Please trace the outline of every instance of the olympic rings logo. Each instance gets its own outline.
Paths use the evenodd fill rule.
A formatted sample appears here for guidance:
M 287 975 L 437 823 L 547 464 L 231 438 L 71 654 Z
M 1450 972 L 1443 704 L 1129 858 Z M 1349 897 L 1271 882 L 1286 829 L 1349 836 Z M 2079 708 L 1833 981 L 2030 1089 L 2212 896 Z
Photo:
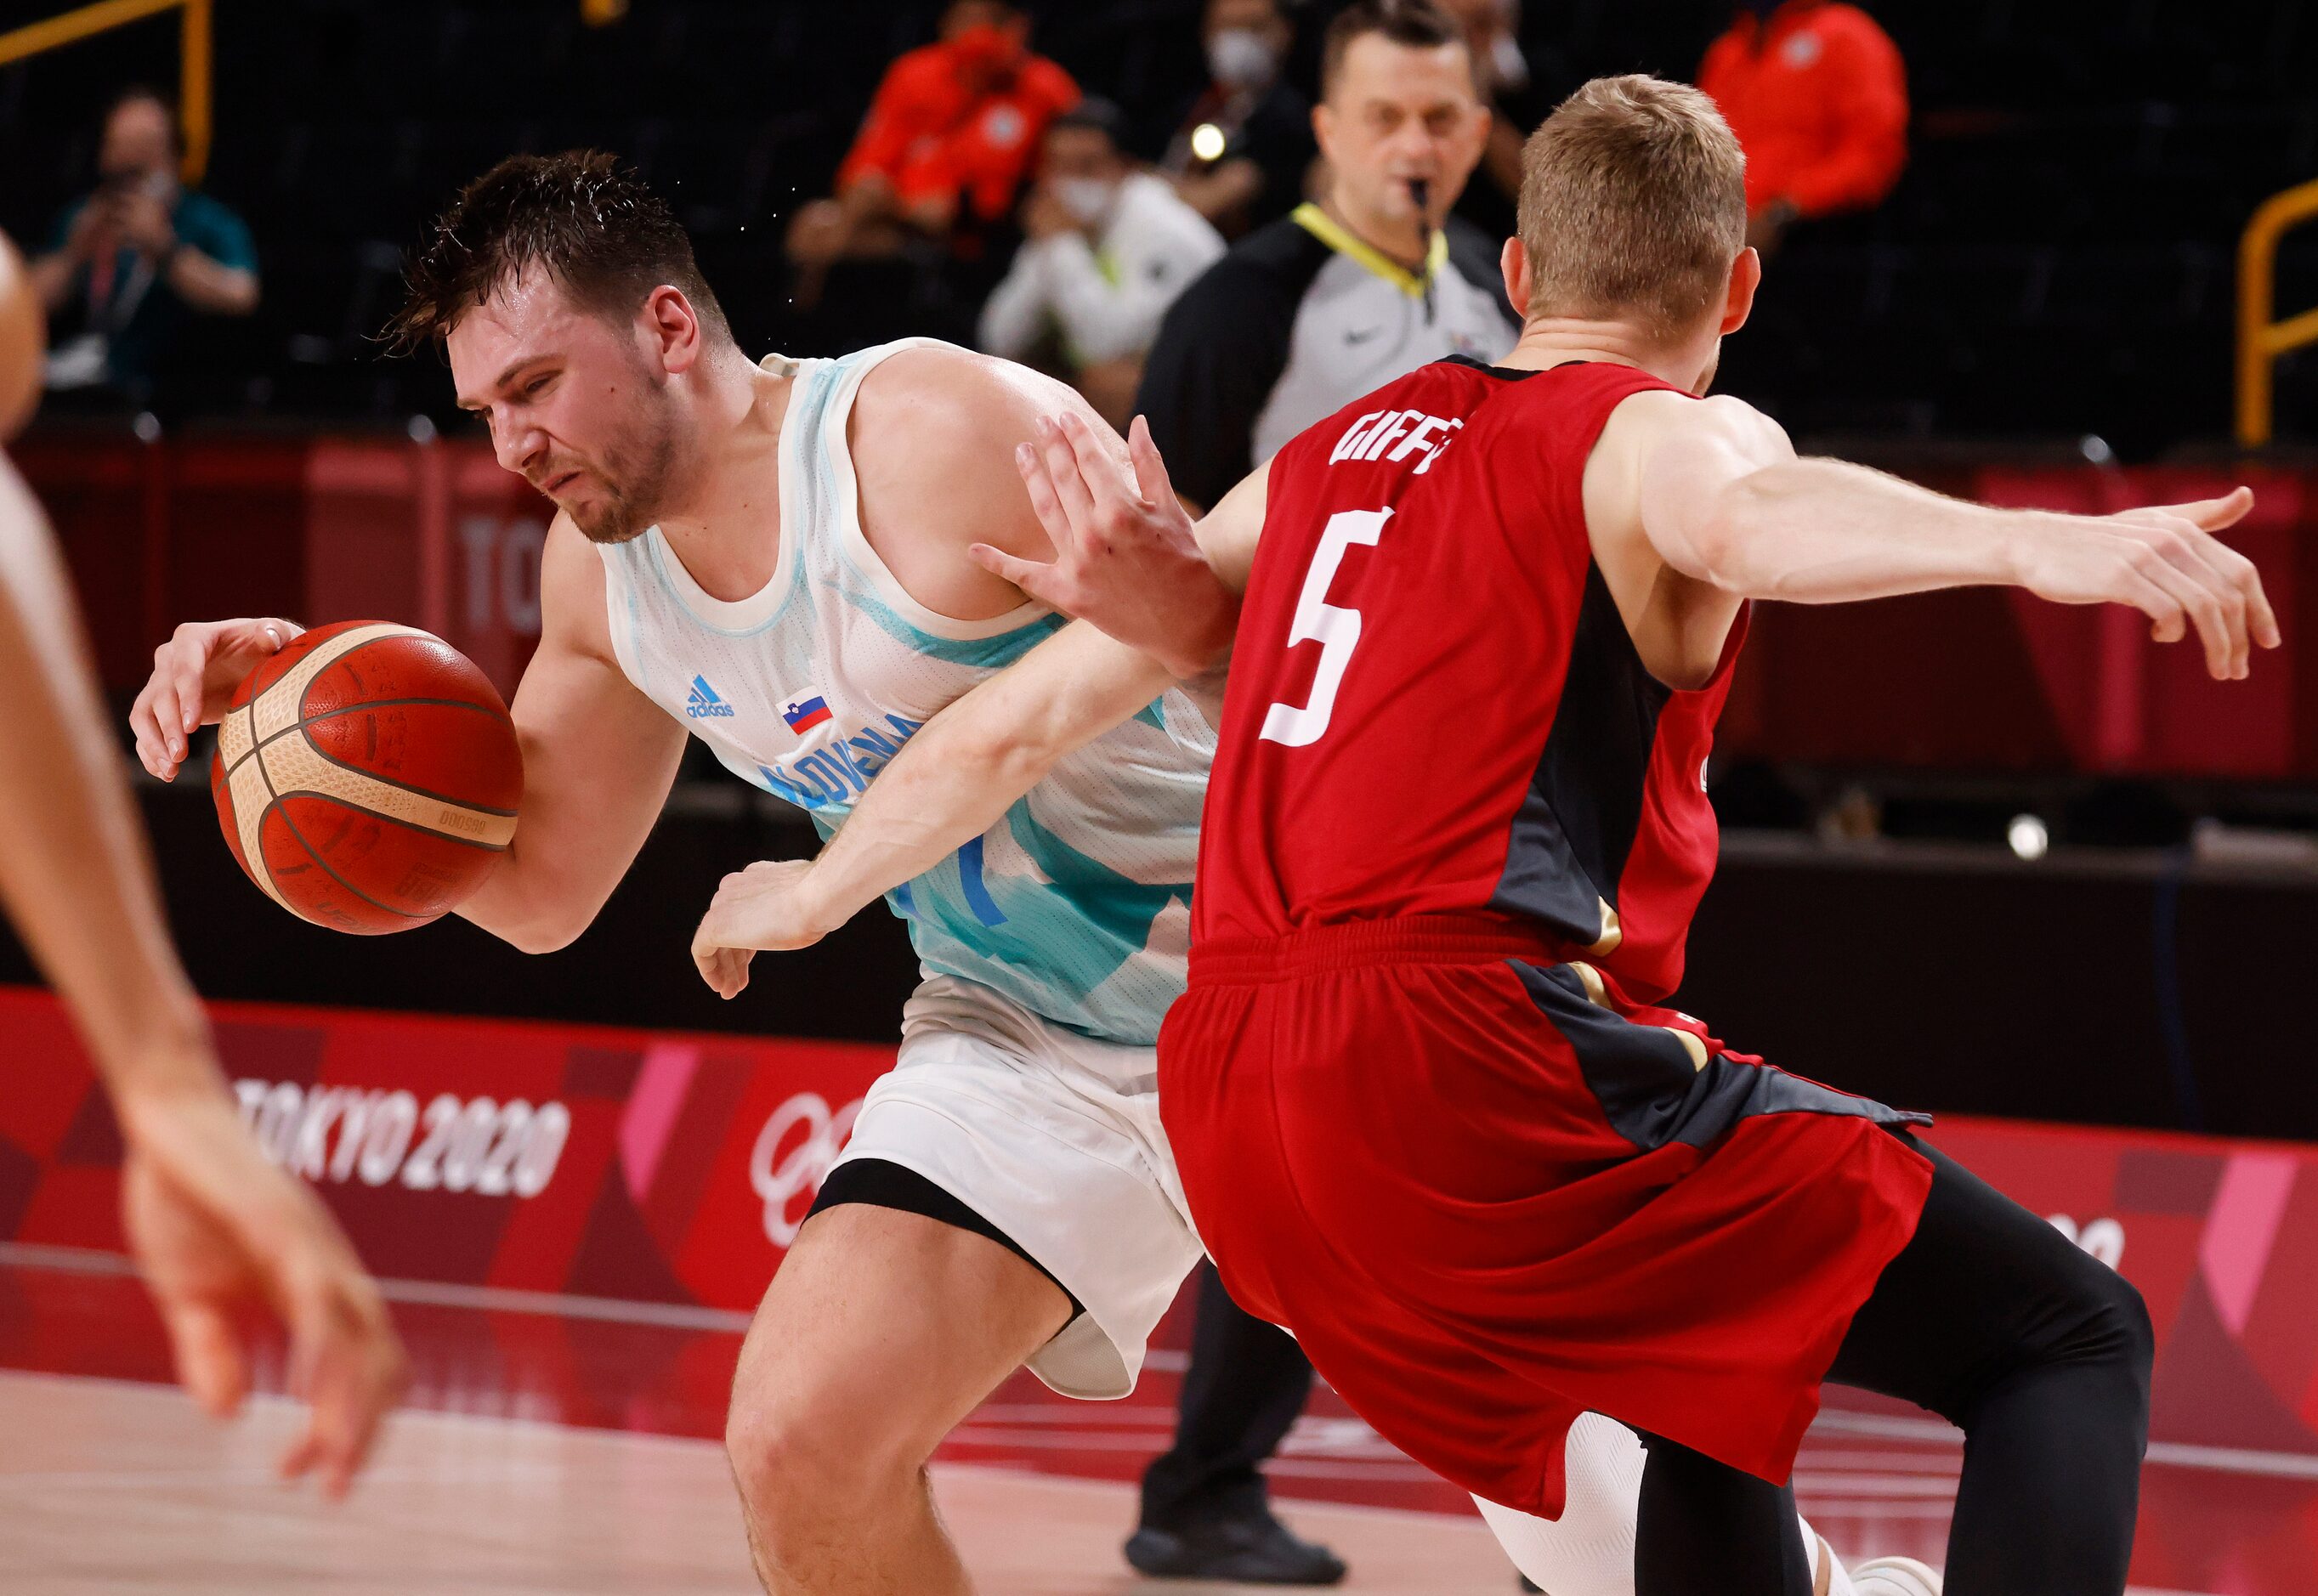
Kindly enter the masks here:
M 841 1152 L 863 1103 L 858 1098 L 833 1113 L 822 1095 L 808 1091 L 793 1096 L 774 1111 L 759 1133 L 749 1161 L 751 1189 L 763 1203 L 763 1226 L 768 1242 L 784 1251 L 795 1242 L 805 1216 L 802 1207 L 791 1214 L 799 1196 L 809 1197 L 817 1191 Z

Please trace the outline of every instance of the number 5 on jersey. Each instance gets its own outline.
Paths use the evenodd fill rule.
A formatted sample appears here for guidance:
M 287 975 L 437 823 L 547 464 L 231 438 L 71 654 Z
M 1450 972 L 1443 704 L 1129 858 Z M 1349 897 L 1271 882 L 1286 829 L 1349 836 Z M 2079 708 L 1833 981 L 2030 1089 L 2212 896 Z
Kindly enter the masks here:
M 1337 512 L 1326 524 L 1299 594 L 1288 641 L 1290 648 L 1316 640 L 1323 649 L 1308 702 L 1301 707 L 1277 701 L 1270 705 L 1260 736 L 1289 747 L 1303 747 L 1318 740 L 1326 731 L 1341 682 L 1361 633 L 1362 619 L 1359 610 L 1331 605 L 1325 601 L 1348 547 L 1354 544 L 1375 546 L 1392 509 Z

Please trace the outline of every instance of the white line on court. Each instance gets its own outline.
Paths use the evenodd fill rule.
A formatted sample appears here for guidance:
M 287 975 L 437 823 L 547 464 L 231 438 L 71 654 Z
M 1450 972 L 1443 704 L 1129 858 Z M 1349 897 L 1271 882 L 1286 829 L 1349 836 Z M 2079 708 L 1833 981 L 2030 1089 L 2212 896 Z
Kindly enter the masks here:
M 381 1279 L 380 1290 L 390 1301 L 742 1334 L 751 1320 L 749 1313 L 685 1305 L 654 1304 L 593 1296 L 402 1279 Z M 2148 1447 L 2147 1460 L 2162 1466 L 2318 1481 L 2318 1455 L 2158 1441 Z M 138 1270 L 126 1256 L 95 1250 L 0 1242 L 0 1266 L 132 1278 Z M 1942 1420 L 1822 1410 L 1813 1430 L 1961 1445 L 1961 1432 Z M 1155 1372 L 1182 1372 L 1189 1355 L 1173 1349 L 1153 1349 L 1146 1357 L 1145 1367 Z M 2154 1596 L 2195 1596 L 2200 1593 L 2158 1593 Z
M 2146 1456 L 2149 1463 L 2174 1466 L 2318 1481 L 2318 1455 L 2158 1441 L 2150 1443 Z M 1944 1421 L 1823 1409 L 1813 1424 L 1814 1431 L 1916 1440 L 1961 1447 L 1962 1432 Z

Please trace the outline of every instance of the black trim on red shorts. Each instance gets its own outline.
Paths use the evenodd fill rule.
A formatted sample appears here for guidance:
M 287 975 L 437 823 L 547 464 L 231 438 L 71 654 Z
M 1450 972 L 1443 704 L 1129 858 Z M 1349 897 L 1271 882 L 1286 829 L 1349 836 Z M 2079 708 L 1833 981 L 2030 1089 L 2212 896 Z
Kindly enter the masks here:
M 1699 1066 L 1675 1030 L 1630 1020 L 1594 1001 L 1578 974 L 1568 964 L 1542 966 L 1516 958 L 1507 961 L 1541 1014 L 1568 1043 L 1596 1101 L 1613 1128 L 1645 1152 L 1676 1142 L 1703 1149 L 1749 1117 L 1765 1114 L 1804 1113 L 1864 1118 L 1891 1130 L 1931 1124 L 1929 1116 L 1895 1108 L 1765 1066 L 1739 1063 L 1719 1052 Z
M 828 1174 L 806 1216 L 840 1205 L 858 1204 L 917 1214 L 997 1242 L 1027 1261 L 1065 1294 L 1074 1321 L 1085 1311 L 1082 1303 L 1050 1270 L 1006 1233 L 949 1191 L 913 1170 L 888 1161 L 865 1157 L 841 1162 Z

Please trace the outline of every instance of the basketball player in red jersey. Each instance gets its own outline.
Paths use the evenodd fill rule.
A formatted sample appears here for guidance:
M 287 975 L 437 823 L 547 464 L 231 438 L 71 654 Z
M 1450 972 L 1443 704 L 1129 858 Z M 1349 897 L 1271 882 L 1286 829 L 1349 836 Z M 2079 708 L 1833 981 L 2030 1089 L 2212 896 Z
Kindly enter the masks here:
M 169 1334 L 181 1382 L 213 1414 L 232 1412 L 248 1385 L 240 1317 L 248 1307 L 269 1309 L 290 1326 L 293 1389 L 311 1402 L 309 1422 L 281 1458 L 285 1477 L 315 1472 L 330 1495 L 344 1493 L 402 1386 L 404 1357 L 377 1290 L 329 1215 L 303 1186 L 266 1161 L 240 1123 L 197 1003 L 170 946 L 145 853 L 62 569 L 37 504 L 4 457 L 0 455 L 0 694 L 9 706 L 0 733 L 0 901 L 73 1016 L 123 1127 L 123 1225 Z M 0 442 L 27 417 L 40 390 L 42 318 L 13 251 L 0 238 Z
M 1074 629 L 955 704 L 919 735 L 821 859 L 719 901 L 737 946 L 794 946 L 982 827 L 1050 762 L 1236 641 L 1202 838 L 1190 988 L 1162 1034 L 1162 1107 L 1197 1222 L 1235 1298 L 1295 1331 L 1329 1381 L 1386 1437 L 1477 1495 L 1520 1513 L 1559 1513 L 1562 1434 L 1589 1408 L 1645 1433 L 1636 1590 L 1794 1596 L 1810 1586 L 1785 1478 L 1828 1377 L 1920 1403 L 1968 1431 L 1947 1573 L 1954 1596 L 2116 1596 L 2125 1586 L 2147 1417 L 2151 1327 L 2134 1288 L 1911 1134 L 1922 1117 L 1828 1089 L 1728 1051 L 1695 1020 L 1666 1008 L 1716 846 L 1701 775 L 1753 597 L 1835 603 L 1965 585 L 2013 584 L 2057 602 L 2129 604 L 2169 642 L 2197 632 L 2216 678 L 2238 678 L 2278 631 L 2251 565 L 2210 535 L 2244 515 L 2251 495 L 2089 519 L 1963 505 L 1839 462 L 1800 460 L 1774 424 L 1734 399 L 1704 399 L 1721 340 L 1743 324 L 1761 268 L 1744 243 L 1743 157 L 1710 103 L 1690 88 L 1630 77 L 1589 84 L 1534 137 L 1506 283 L 1528 326 L 1505 367 L 1436 363 L 1365 399 L 1295 440 L 1192 530 L 1139 433 L 1137 483 L 1074 421 L 1022 463 L 1059 558 L 1045 567 L 988 551 L 990 569 L 1146 652 L 1142 662 Z

